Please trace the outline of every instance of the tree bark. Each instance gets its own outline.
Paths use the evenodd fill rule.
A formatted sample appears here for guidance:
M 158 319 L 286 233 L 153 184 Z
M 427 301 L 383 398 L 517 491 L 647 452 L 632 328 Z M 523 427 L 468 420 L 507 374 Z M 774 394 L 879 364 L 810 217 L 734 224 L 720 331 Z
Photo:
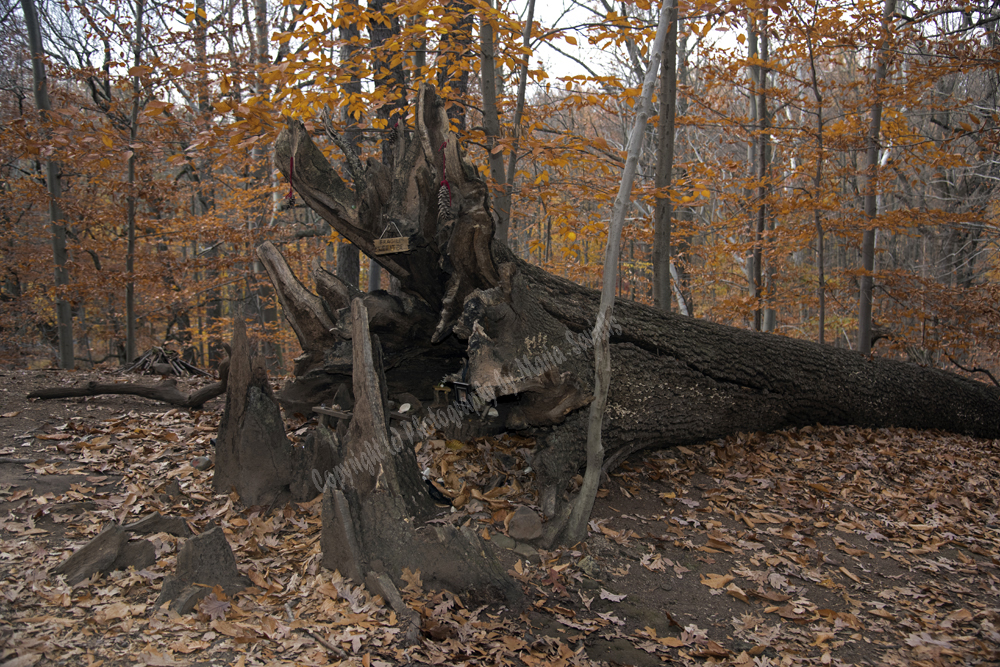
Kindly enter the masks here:
M 823 168 L 825 160 L 825 151 L 824 140 L 825 122 L 823 110 L 824 99 L 820 89 L 817 73 L 812 31 L 807 26 L 804 31 L 806 36 L 810 71 L 810 84 L 816 104 L 816 162 L 813 180 L 813 215 L 817 238 L 816 246 L 818 321 L 818 341 L 821 345 L 825 343 L 826 290 L 825 277 L 825 236 L 821 208 L 823 181 Z
M 323 565 L 358 581 L 385 573 L 401 585 L 403 568 L 419 571 L 427 584 L 461 593 L 473 604 L 502 603 L 518 608 L 524 600 L 518 585 L 510 578 L 480 536 L 469 527 L 435 526 L 423 523 L 436 511 L 419 473 L 414 451 L 395 428 L 390 432 L 383 359 L 378 337 L 370 334 L 368 313 L 361 298 L 352 300 L 350 321 L 353 341 L 353 387 L 356 400 L 350 424 L 342 440 L 321 428 L 317 433 L 335 453 L 336 466 L 323 479 L 322 536 Z
M 142 106 L 140 77 L 135 75 L 132 82 L 132 102 L 129 125 L 130 152 L 127 162 L 127 178 L 128 194 L 126 201 L 127 246 L 126 255 L 126 363 L 131 364 L 137 359 L 135 296 L 135 287 L 136 211 L 135 177 L 136 161 L 135 149 L 138 130 L 138 117 Z M 143 23 L 145 7 L 144 0 L 136 0 L 134 5 L 135 17 L 135 40 L 133 46 L 134 66 L 137 70 L 142 61 L 143 41 Z
M 671 22 L 672 6 L 663 4 L 647 70 L 637 108 L 636 117 L 629 138 L 625 165 L 618 192 L 613 206 L 604 263 L 601 297 L 595 327 L 591 335 L 594 345 L 595 372 L 594 396 L 589 409 L 587 437 L 587 465 L 580 491 L 573 505 L 565 531 L 569 544 L 586 540 L 588 523 L 599 486 L 605 451 L 602 442 L 602 432 L 612 372 L 609 338 L 613 317 L 621 238 L 626 216 L 631 204 L 631 190 L 637 170 L 651 107 L 657 72 Z M 554 521 L 548 536 L 552 542 L 559 537 L 560 526 Z
M 879 159 L 879 140 L 881 129 L 882 106 L 881 89 L 887 75 L 888 52 L 886 47 L 889 25 L 895 11 L 895 0 L 885 0 L 881 26 L 881 38 L 877 55 L 877 63 L 873 87 L 873 98 L 867 144 L 864 179 L 864 211 L 868 224 L 863 233 L 861 250 L 862 270 L 860 285 L 858 320 L 858 351 L 866 355 L 871 353 L 875 241 L 875 223 L 878 213 L 877 174 Z
M 356 19 L 362 8 L 356 3 L 347 1 L 343 6 L 341 16 L 343 23 L 339 30 L 342 43 L 340 55 L 342 67 L 346 67 L 350 73 L 349 80 L 343 84 L 344 93 L 359 99 L 363 91 L 361 81 L 356 71 L 357 64 L 353 61 L 355 54 L 360 48 L 360 32 Z M 357 246 L 349 243 L 338 243 L 336 274 L 351 286 L 356 287 L 360 286 L 360 254 Z M 358 128 L 360 119 L 353 116 L 350 103 L 342 108 L 342 116 L 345 126 L 345 137 L 356 153 L 361 154 L 361 134 Z
M 313 469 L 323 475 L 332 465 L 332 454 L 313 440 L 302 446 L 293 446 L 286 436 L 279 406 L 273 395 L 263 361 L 252 343 L 248 340 L 243 320 L 236 317 L 229 369 L 226 404 L 219 427 L 215 450 L 213 488 L 218 495 L 235 490 L 246 505 L 275 505 L 290 500 L 303 502 L 313 498 L 320 492 L 311 481 Z
M 504 243 L 508 242 L 514 186 L 517 172 L 517 163 L 522 121 L 524 112 L 529 63 L 529 56 L 525 56 L 520 65 L 517 98 L 512 126 L 513 130 L 513 141 L 508 161 L 505 182 L 505 190 L 501 204 L 506 207 L 508 214 L 506 220 L 497 228 L 497 238 Z M 526 19 L 522 34 L 524 50 L 530 51 L 535 7 L 535 0 L 529 0 Z
M 91 382 L 79 387 L 60 387 L 40 389 L 28 394 L 27 398 L 51 399 L 94 396 L 107 394 L 118 395 L 134 395 L 184 408 L 199 409 L 209 400 L 227 392 L 225 380 L 211 384 L 189 394 L 185 394 L 178 389 L 175 380 L 168 378 L 155 385 L 123 384 L 106 384 Z
M 71 306 L 62 292 L 69 283 L 69 275 L 66 266 L 68 259 L 66 247 L 66 225 L 60 202 L 62 187 L 59 163 L 49 158 L 46 162 L 46 185 L 49 196 L 49 216 L 52 233 L 57 328 L 59 344 L 58 355 L 60 368 L 71 369 L 75 367 Z M 47 85 L 47 78 L 44 61 L 45 57 L 39 19 L 33 0 L 21 0 L 32 59 L 32 73 L 35 104 L 43 124 L 48 122 L 48 114 L 51 109 Z
M 670 8 L 671 13 L 670 30 L 665 45 L 660 78 L 658 138 L 655 186 L 660 193 L 656 201 L 654 231 L 654 244 L 652 261 L 653 279 L 653 296 L 655 308 L 669 313 L 671 304 L 670 273 L 670 254 L 673 206 L 672 198 L 665 192 L 671 187 L 674 158 L 677 76 L 677 33 L 678 25 L 677 14 L 678 8 L 676 0 L 672 0 Z
M 424 401 L 446 375 L 471 385 L 474 395 L 470 405 L 458 404 L 434 414 L 439 423 L 460 418 L 496 399 L 498 427 L 533 434 L 537 441 L 532 462 L 542 488 L 542 510 L 551 517 L 559 510 L 567 484 L 584 463 L 584 446 L 594 369 L 590 351 L 600 295 L 516 258 L 505 245 L 494 241 L 488 186 L 464 160 L 435 91 L 422 87 L 418 95 L 414 130 L 401 135 L 392 173 L 380 161 L 368 160 L 359 192 L 347 187 L 298 121 L 291 121 L 276 142 L 277 165 L 287 165 L 294 153 L 295 186 L 301 198 L 341 234 L 369 252 L 390 220 L 409 240 L 409 251 L 381 256 L 382 267 L 401 281 L 402 294 L 362 294 L 371 328 L 383 342 L 386 381 L 390 392 L 409 391 Z M 793 339 L 765 335 L 661 312 L 632 302 L 618 303 L 610 333 L 611 374 L 608 403 L 602 419 L 606 470 L 644 447 L 690 444 L 739 432 L 766 431 L 818 423 L 934 428 L 988 438 L 1000 437 L 1000 390 L 952 374 Z M 302 409 L 332 398 L 341 384 L 350 383 L 353 357 L 349 305 L 356 294 L 333 275 L 316 268 L 317 302 L 291 283 L 274 285 L 284 300 L 303 302 L 301 307 L 283 309 L 290 319 L 317 320 L 308 326 L 327 328 L 323 313 L 330 319 L 329 336 L 317 339 L 301 333 L 309 328 L 305 322 L 294 323 L 304 353 L 296 362 L 295 377 L 278 396 L 289 409 Z
M 500 128 L 500 115 L 498 105 L 498 92 L 499 86 L 496 68 L 495 47 L 495 38 L 490 14 L 484 14 L 481 19 L 480 33 L 481 43 L 480 75 L 483 101 L 483 125 L 486 142 L 487 158 L 490 174 L 496 193 L 494 208 L 498 217 L 496 237 L 501 240 L 506 241 L 510 217 L 510 198 L 507 193 L 505 168 L 502 151 L 493 152 L 501 135 Z M 489 0 L 488 5 L 492 10 L 494 4 Z

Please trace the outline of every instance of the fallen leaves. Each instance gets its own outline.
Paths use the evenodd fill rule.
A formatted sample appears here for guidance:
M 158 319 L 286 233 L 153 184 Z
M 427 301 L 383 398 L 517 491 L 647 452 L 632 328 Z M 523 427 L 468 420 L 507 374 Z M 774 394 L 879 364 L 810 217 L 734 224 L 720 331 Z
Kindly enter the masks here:
M 214 591 L 200 600 L 197 606 L 198 611 L 206 615 L 210 620 L 224 620 L 231 607 L 231 602 L 222 595 L 223 600 L 217 597 L 221 592 L 221 588 L 219 591 Z
M 0 520 L 7 539 L 0 547 L 0 597 L 16 614 L 11 624 L 21 636 L 20 654 L 0 654 L 0 661 L 36 661 L 54 651 L 78 651 L 66 659 L 87 666 L 84 638 L 129 642 L 128 664 L 169 665 L 213 661 L 223 664 L 328 664 L 346 654 L 352 664 L 586 664 L 581 642 L 622 639 L 665 662 L 736 665 L 853 662 L 857 657 L 897 664 L 983 661 L 1000 641 L 995 555 L 1000 547 L 996 503 L 995 444 L 910 431 L 814 429 L 728 439 L 725 457 L 712 455 L 712 444 L 659 453 L 611 487 L 612 516 L 593 517 L 588 550 L 541 553 L 540 562 L 521 559 L 507 565 L 532 597 L 532 613 L 553 621 L 546 634 L 541 623 L 463 607 L 462 598 L 427 591 L 420 572 L 405 572 L 399 587 L 407 605 L 421 616 L 421 641 L 403 652 L 401 619 L 363 587 L 320 567 L 320 503 L 291 506 L 268 513 L 242 510 L 231 498 L 212 493 L 211 473 L 190 466 L 192 457 L 209 454 L 216 416 L 178 412 L 149 416 L 127 415 L 99 424 L 72 422 L 37 442 L 70 458 L 61 467 L 47 457 L 29 465 L 38 474 L 77 472 L 80 482 L 63 495 L 0 487 L 0 499 L 20 509 Z M 87 541 L 107 520 L 135 520 L 155 510 L 182 516 L 199 531 L 211 521 L 222 524 L 253 587 L 230 599 L 212 593 L 201 600 L 196 613 L 180 618 L 146 608 L 176 558 L 179 539 L 152 535 L 158 562 L 147 571 L 115 574 L 71 588 L 49 580 L 44 572 L 63 552 L 39 546 L 50 536 L 48 516 L 66 525 L 70 546 Z M 499 536 L 517 503 L 533 501 L 526 463 L 530 440 L 427 444 L 420 454 L 442 489 L 465 502 L 447 521 Z M 681 613 L 675 600 L 662 606 L 671 622 L 658 633 L 633 615 L 657 581 L 672 586 L 670 595 L 696 598 L 698 611 Z M 701 615 L 730 613 L 734 621 L 730 634 L 693 625 Z M 89 662 L 118 666 L 119 657 L 109 650 Z M 619 557 L 588 551 L 598 539 Z M 59 513 L 72 502 L 82 506 L 76 513 Z M 100 486 L 120 478 L 118 489 Z M 633 505 L 612 511 L 624 499 Z
M 730 583 L 725 589 L 726 593 L 737 599 L 749 604 L 749 600 L 745 592 L 739 587 L 735 583 Z
M 628 595 L 619 595 L 611 593 L 606 590 L 602 588 L 599 595 L 600 599 L 609 601 L 614 602 L 619 602 L 625 599 Z
M 700 582 L 712 589 L 721 589 L 735 579 L 733 576 L 728 574 L 724 575 L 709 573 L 701 575 Z

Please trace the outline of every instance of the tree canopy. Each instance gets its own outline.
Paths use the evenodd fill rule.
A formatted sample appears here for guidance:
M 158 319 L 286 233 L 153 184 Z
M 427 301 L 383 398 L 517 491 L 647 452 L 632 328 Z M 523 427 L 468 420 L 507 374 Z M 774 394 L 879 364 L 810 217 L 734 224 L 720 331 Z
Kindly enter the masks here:
M 412 125 L 413 100 L 421 82 L 435 84 L 455 129 L 510 214 L 507 241 L 514 254 L 590 287 L 599 285 L 608 224 L 659 8 L 645 1 L 581 3 L 563 14 L 525 2 L 382 2 L 222 3 L 200 0 L 179 6 L 143 0 L 38 5 L 52 111 L 35 109 L 28 33 L 22 20 L 4 21 L 0 97 L 0 253 L 0 352 L 53 356 L 57 301 L 71 304 L 76 360 L 87 364 L 127 355 L 126 286 L 133 285 L 138 352 L 166 342 L 203 367 L 220 358 L 217 342 L 232 317 L 244 317 L 268 342 L 272 364 L 281 370 L 298 351 L 252 251 L 264 238 L 275 242 L 300 274 L 317 258 L 333 271 L 342 238 L 293 199 L 268 150 L 287 118 L 302 120 L 329 157 L 342 160 L 336 137 L 360 147 L 363 158 L 380 159 L 393 132 Z M 670 271 L 673 309 L 691 316 L 854 348 L 859 289 L 866 275 L 873 280 L 872 338 L 876 353 L 954 369 L 995 369 L 1000 346 L 996 207 L 999 59 L 997 10 L 989 4 L 932 2 L 883 4 L 771 0 L 724 3 L 681 2 L 678 8 L 675 155 L 670 186 L 656 188 L 658 116 L 651 117 L 620 252 L 618 298 L 651 304 L 654 272 Z M 46 163 L 59 164 L 68 257 L 66 284 L 54 284 Z M 654 208 L 665 197 L 673 204 L 670 263 L 653 265 Z M 874 243 L 873 271 L 863 269 L 862 242 L 866 230 Z M 867 165 L 875 103 L 882 111 L 874 136 L 875 163 Z M 22 18 L 14 2 L 2 0 L 0 12 Z M 361 288 L 372 272 L 362 261 Z M 131 206 L 135 241 L 128 244 Z

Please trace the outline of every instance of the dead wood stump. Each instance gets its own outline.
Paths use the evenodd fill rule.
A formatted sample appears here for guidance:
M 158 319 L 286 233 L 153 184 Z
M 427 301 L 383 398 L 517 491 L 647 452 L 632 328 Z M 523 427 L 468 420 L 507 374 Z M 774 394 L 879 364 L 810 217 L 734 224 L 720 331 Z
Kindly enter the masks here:
M 340 463 L 326 479 L 322 508 L 323 518 L 322 538 L 323 565 L 359 582 L 386 574 L 399 585 L 403 568 L 420 571 L 428 586 L 464 594 L 475 604 L 495 602 L 518 608 L 524 599 L 518 584 L 506 574 L 488 546 L 470 529 L 425 524 L 435 510 L 418 470 L 414 451 L 398 429 L 389 430 L 387 422 L 387 401 L 379 342 L 370 335 L 367 311 L 361 298 L 352 302 L 354 382 L 355 405 L 351 422 L 343 442 L 334 440 Z
M 287 438 L 279 407 L 275 399 L 262 361 L 247 337 L 245 326 L 240 318 L 236 318 L 228 380 L 226 404 L 216 443 L 213 489 L 218 493 L 228 493 L 234 489 L 246 505 L 277 504 L 288 501 L 305 501 L 315 497 L 321 491 L 312 481 L 314 468 L 322 475 L 332 466 L 332 454 L 313 439 L 304 446 L 294 446 Z
M 190 613 L 201 598 L 210 593 L 215 586 L 220 586 L 225 593 L 230 596 L 250 586 L 252 582 L 238 571 L 235 557 L 222 529 L 216 526 L 200 535 L 187 540 L 178 554 L 175 574 L 165 578 L 154 607 L 158 608 L 169 602 L 172 610 L 180 614 Z
M 56 574 L 64 574 L 69 584 L 74 586 L 97 573 L 105 574 L 115 570 L 121 570 L 133 567 L 138 570 L 151 566 L 155 561 L 155 546 L 147 540 L 129 541 L 129 529 L 113 523 L 109 525 L 83 547 L 71 555 L 51 571 Z

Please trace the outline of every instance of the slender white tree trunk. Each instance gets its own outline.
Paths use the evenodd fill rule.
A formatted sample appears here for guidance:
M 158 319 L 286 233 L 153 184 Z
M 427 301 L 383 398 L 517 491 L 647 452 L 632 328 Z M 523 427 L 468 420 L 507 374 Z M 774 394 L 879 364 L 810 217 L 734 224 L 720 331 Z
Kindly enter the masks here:
M 595 344 L 595 382 L 594 399 L 590 406 L 587 441 L 587 465 L 583 483 L 574 503 L 565 533 L 568 543 L 576 543 L 586 538 L 587 526 L 599 485 L 604 456 L 602 441 L 602 424 L 609 391 L 611 374 L 609 333 L 611 328 L 617 280 L 621 235 L 630 202 L 632 186 L 636 173 L 648 119 L 651 113 L 652 99 L 665 41 L 670 24 L 671 6 L 667 0 L 662 5 L 649 64 L 637 108 L 636 119 L 630 134 L 624 171 L 612 211 L 605 257 L 601 297 L 596 323 L 592 334 Z

